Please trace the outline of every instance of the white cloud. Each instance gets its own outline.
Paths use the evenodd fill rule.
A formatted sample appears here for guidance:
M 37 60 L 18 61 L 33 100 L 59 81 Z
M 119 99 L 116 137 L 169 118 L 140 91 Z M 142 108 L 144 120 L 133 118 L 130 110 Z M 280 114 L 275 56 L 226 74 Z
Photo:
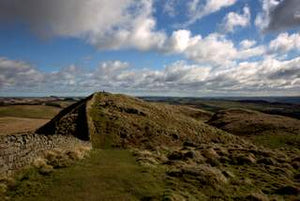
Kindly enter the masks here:
M 110 49 L 133 48 L 145 50 L 156 48 L 165 40 L 165 33 L 154 31 L 156 23 L 152 15 L 152 0 L 144 0 L 140 1 L 132 0 L 87 0 L 83 1 L 79 0 L 46 0 L 42 1 L 38 0 L 27 0 L 25 4 L 22 0 L 2 0 L 0 3 L 0 19 L 20 20 L 30 25 L 31 29 L 42 37 L 57 36 L 82 38 L 101 49 Z
M 257 56 L 262 56 L 265 52 L 265 46 L 257 46 L 253 47 L 254 43 L 249 46 L 249 43 L 253 43 L 253 41 L 248 41 L 248 48 L 243 47 L 240 49 L 236 48 L 233 42 L 229 40 L 223 35 L 217 33 L 213 33 L 209 35 L 204 38 L 200 35 L 193 36 L 189 30 L 179 30 L 174 32 L 164 46 L 164 51 L 170 53 L 180 53 L 186 56 L 185 57 L 198 63 L 202 63 L 217 66 L 226 66 L 230 65 L 237 59 L 241 59 L 241 60 Z
M 187 58 L 200 63 L 207 63 L 215 65 L 229 65 L 235 58 L 242 59 L 255 56 L 253 51 L 249 54 L 245 52 L 239 56 L 239 50 L 235 47 L 233 42 L 219 34 L 213 33 L 204 38 L 200 35 L 193 36 L 189 30 L 178 30 L 173 32 L 171 36 L 167 36 L 165 32 L 156 30 L 156 22 L 153 16 L 153 0 L 85 0 L 87 1 L 75 0 L 71 1 L 67 0 L 28 0 L 25 5 L 22 0 L 5 0 L 0 2 L 0 13 L 11 19 L 18 18 L 25 21 L 36 32 L 44 36 L 49 35 L 68 37 L 76 37 L 85 39 L 89 43 L 101 49 L 136 49 L 145 51 L 152 50 L 169 53 L 178 54 L 182 54 Z M 199 1 L 191 1 L 189 5 L 191 12 L 202 13 L 201 16 L 218 10 L 224 7 L 233 5 L 237 0 L 208 0 L 204 3 Z M 245 14 L 247 15 L 247 8 L 245 8 Z
M 234 32 L 237 27 L 246 27 L 250 25 L 251 15 L 250 8 L 247 6 L 246 5 L 243 9 L 243 14 L 241 14 L 233 12 L 229 12 L 225 17 L 221 25 L 222 29 L 223 29 L 227 32 Z
M 280 33 L 277 38 L 271 41 L 269 47 L 272 52 L 288 52 L 295 49 L 300 51 L 300 34 L 298 33 L 293 34 L 289 35 L 288 33 Z
M 6 58 L 0 57 L 0 88 L 13 86 L 24 87 L 30 87 L 34 85 L 44 79 L 44 75 L 37 70 L 32 66 L 29 64 L 22 61 L 18 61 L 10 60 Z
M 183 61 L 179 61 L 169 65 L 160 70 L 142 69 L 133 69 L 127 62 L 117 61 L 107 61 L 99 64 L 99 67 L 92 71 L 88 71 L 72 65 L 57 72 L 48 73 L 35 70 L 31 65 L 21 61 L 15 61 L 4 58 L 0 58 L 0 68 L 2 73 L 0 77 L 0 94 L 6 91 L 27 92 L 66 93 L 78 93 L 84 91 L 88 93 L 100 90 L 119 92 L 138 93 L 148 94 L 154 92 L 158 94 L 171 95 L 175 93 L 184 93 L 196 95 L 223 94 L 229 95 L 236 94 L 259 95 L 259 93 L 280 94 L 298 94 L 300 87 L 300 56 L 290 60 L 278 60 L 271 57 L 267 57 L 259 61 L 253 62 L 247 61 L 232 65 L 226 68 L 216 68 L 195 64 L 189 64 Z
M 238 1 L 236 0 L 206 0 L 204 4 L 203 1 L 197 0 L 193 0 L 188 3 L 188 7 L 190 19 L 189 20 L 185 25 L 186 26 L 190 25 L 194 23 L 198 20 L 208 15 L 216 12 L 220 10 L 225 7 L 228 7 L 233 5 Z
M 262 13 L 259 13 L 256 18 L 255 23 L 261 30 L 266 31 L 277 31 L 281 30 L 295 27 L 300 25 L 300 18 L 298 17 L 300 12 L 300 5 L 299 0 L 262 0 Z
M 243 49 L 248 49 L 254 46 L 254 44 L 255 46 L 257 42 L 253 40 L 246 40 L 248 39 L 241 41 L 240 43 L 240 47 Z

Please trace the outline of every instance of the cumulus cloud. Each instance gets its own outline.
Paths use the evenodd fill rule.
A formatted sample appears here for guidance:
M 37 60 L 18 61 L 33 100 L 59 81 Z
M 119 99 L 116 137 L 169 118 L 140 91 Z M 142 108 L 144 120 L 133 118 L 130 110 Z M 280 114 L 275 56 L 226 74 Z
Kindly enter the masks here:
M 204 4 L 203 2 L 205 1 L 195 0 L 191 0 L 193 1 L 188 2 L 188 6 L 189 16 L 190 18 L 188 22 L 186 22 L 185 27 L 194 23 L 198 20 L 212 13 L 214 13 L 220 10 L 225 7 L 228 7 L 233 5 L 238 1 L 236 0 L 206 0 Z
M 10 60 L 6 58 L 0 57 L 0 88 L 8 87 L 12 86 L 23 87 L 30 87 L 43 80 L 44 79 L 44 75 L 29 64 L 22 61 L 18 61 Z
M 101 49 L 135 48 L 145 50 L 158 47 L 165 37 L 164 33 L 155 31 L 155 21 L 152 16 L 152 0 L 144 0 L 140 1 L 132 0 L 85 0 L 87 1 L 75 0 L 70 1 L 68 0 L 27 0 L 25 4 L 23 0 L 2 0 L 0 3 L 0 19 L 11 20 L 19 20 L 24 22 L 30 26 L 33 31 L 43 37 L 57 36 L 82 38 Z
M 299 33 L 291 34 L 290 35 L 287 33 L 281 33 L 275 39 L 271 41 L 269 47 L 272 53 L 273 52 L 278 52 L 282 53 L 282 52 L 286 53 L 292 50 L 299 50 L 300 52 L 300 35 Z
M 156 30 L 156 21 L 153 16 L 153 0 L 85 0 L 87 1 L 75 0 L 71 1 L 67 0 L 27 0 L 26 4 L 21 0 L 4 0 L 0 2 L 0 19 L 21 20 L 28 24 L 37 33 L 43 36 L 77 37 L 85 40 L 89 43 L 101 49 L 114 49 L 114 50 L 131 48 L 145 51 L 152 50 L 173 54 L 182 54 L 187 58 L 199 63 L 208 63 L 214 65 L 226 65 L 230 63 L 235 59 L 244 59 L 248 57 L 256 56 L 254 51 L 245 51 L 239 56 L 239 49 L 235 47 L 234 43 L 222 35 L 213 33 L 205 37 L 198 35 L 193 36 L 189 30 L 180 30 L 174 31 L 169 37 L 165 32 Z M 194 0 L 189 2 L 189 11 L 197 13 L 202 13 L 201 16 L 217 11 L 224 7 L 233 5 L 237 0 L 208 0 L 204 3 L 199 1 Z M 244 8 L 244 14 L 248 16 L 248 8 Z M 169 1 L 174 3 L 175 0 Z
M 300 25 L 300 4 L 299 0 L 262 0 L 262 13 L 258 14 L 256 18 L 255 23 L 261 30 L 266 31 L 277 31 L 281 30 L 295 27 Z
M 268 91 L 270 94 L 283 93 L 297 93 L 300 88 L 300 76 L 298 72 L 300 71 L 300 56 L 290 60 L 278 60 L 271 57 L 268 57 L 262 60 L 253 62 L 247 61 L 235 64 L 227 68 L 214 68 L 207 66 L 195 64 L 189 64 L 184 61 L 179 61 L 166 66 L 162 70 L 142 69 L 137 69 L 131 68 L 127 62 L 117 61 L 108 61 L 100 63 L 97 69 L 91 71 L 85 70 L 73 65 L 56 72 L 42 72 L 34 69 L 31 65 L 21 61 L 15 61 L 4 58 L 0 58 L 1 79 L 0 94 L 4 92 L 8 89 L 17 91 L 28 92 L 36 92 L 37 90 L 41 92 L 62 93 L 76 93 L 84 91 L 88 93 L 95 91 L 102 90 L 118 92 L 137 93 L 152 93 L 170 95 L 178 93 L 184 93 L 198 95 L 220 94 L 225 93 L 228 95 L 237 93 L 259 95 L 256 93 Z
M 179 30 L 175 31 L 166 43 L 164 51 L 171 53 L 180 53 L 184 55 L 189 59 L 194 61 L 198 63 L 205 63 L 210 64 L 216 66 L 220 65 L 225 66 L 232 64 L 236 59 L 245 59 L 257 56 L 262 56 L 265 52 L 265 46 L 254 46 L 254 44 L 246 48 L 245 47 L 239 48 L 235 47 L 235 44 L 230 40 L 229 40 L 223 35 L 217 33 L 213 33 L 203 38 L 201 35 L 192 36 L 192 33 L 188 30 Z M 252 43 L 249 40 L 248 43 Z
M 221 25 L 221 28 L 226 32 L 234 32 L 237 27 L 246 27 L 250 25 L 251 15 L 250 8 L 247 6 L 246 5 L 243 9 L 243 13 L 241 14 L 233 12 L 230 12 L 225 16 Z

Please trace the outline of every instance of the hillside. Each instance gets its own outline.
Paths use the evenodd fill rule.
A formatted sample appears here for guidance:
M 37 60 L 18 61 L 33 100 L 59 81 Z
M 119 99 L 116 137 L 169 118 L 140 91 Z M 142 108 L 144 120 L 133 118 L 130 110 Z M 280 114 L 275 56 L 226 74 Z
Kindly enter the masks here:
M 286 147 L 291 146 L 295 147 L 300 148 L 300 120 L 282 116 L 265 114 L 260 112 L 250 110 L 242 109 L 229 109 L 227 110 L 222 110 L 216 113 L 207 123 L 211 125 L 233 134 L 246 137 L 255 141 L 256 142 L 269 145 L 273 147 L 277 147 L 284 146 Z
M 206 143 L 212 142 L 233 142 L 237 140 L 237 138 L 212 127 L 187 115 L 186 112 L 182 113 L 182 109 L 180 107 L 176 107 L 164 104 L 152 103 L 145 102 L 141 100 L 123 95 L 113 95 L 105 93 L 99 93 L 94 96 L 94 103 L 90 112 L 91 118 L 95 127 L 92 136 L 94 147 L 125 147 L 154 148 L 159 145 L 170 146 L 177 146 L 181 145 L 185 142 Z
M 39 129 L 40 134 L 46 131 L 49 133 L 67 134 L 65 125 L 75 125 L 71 128 L 79 128 L 82 122 L 88 130 L 78 135 L 78 129 L 68 130 L 76 136 L 92 140 L 93 150 L 89 157 L 71 167 L 56 170 L 46 177 L 35 172 L 30 172 L 17 180 L 17 184 L 8 190 L 8 195 L 14 200 L 79 200 L 169 200 L 173 201 L 194 200 L 299 200 L 300 190 L 299 178 L 300 172 L 299 149 L 282 151 L 269 149 L 261 146 L 257 146 L 239 136 L 233 135 L 209 125 L 200 120 L 188 109 L 166 104 L 146 102 L 129 96 L 104 93 L 96 93 L 91 97 L 81 101 L 58 114 L 49 124 Z M 81 118 L 86 113 L 87 119 Z M 198 116 L 200 111 L 196 110 Z M 65 191 L 67 195 L 62 196 Z

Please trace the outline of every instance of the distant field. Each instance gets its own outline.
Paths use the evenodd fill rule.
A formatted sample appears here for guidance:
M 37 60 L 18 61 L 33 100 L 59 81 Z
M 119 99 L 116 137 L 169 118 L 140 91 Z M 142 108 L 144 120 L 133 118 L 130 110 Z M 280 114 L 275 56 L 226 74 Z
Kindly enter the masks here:
M 40 127 L 49 121 L 47 120 L 49 119 L 37 119 L 27 118 L 9 117 L 0 117 L 0 135 L 5 135 L 15 133 L 30 131 L 34 130 Z
M 12 134 L 13 133 L 23 132 L 35 130 L 43 125 L 56 115 L 61 109 L 57 107 L 48 106 L 40 105 L 13 105 L 9 106 L 0 106 L 0 135 Z
M 54 117 L 61 109 L 57 107 L 48 106 L 40 105 L 12 105 L 10 106 L 1 106 L 0 109 L 0 117 L 13 117 L 26 118 L 45 119 L 50 119 Z
M 279 99 L 278 101 L 283 101 L 281 102 L 270 102 L 264 101 L 260 99 L 254 100 L 248 100 L 244 99 L 238 100 L 221 99 L 199 98 L 184 98 L 168 97 L 164 97 L 150 98 L 144 97 L 145 100 L 153 102 L 161 102 L 173 104 L 178 105 L 186 105 L 212 112 L 217 112 L 221 110 L 234 108 L 238 108 L 249 109 L 269 114 L 275 114 L 300 119 L 300 106 L 299 99 L 295 99 L 294 101 L 288 102 Z

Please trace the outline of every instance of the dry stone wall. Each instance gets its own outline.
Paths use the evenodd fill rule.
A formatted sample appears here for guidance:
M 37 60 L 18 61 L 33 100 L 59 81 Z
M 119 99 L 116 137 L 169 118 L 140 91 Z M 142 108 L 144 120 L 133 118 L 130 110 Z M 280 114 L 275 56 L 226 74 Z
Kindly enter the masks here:
M 94 95 L 92 95 L 64 109 L 48 123 L 40 128 L 36 131 L 31 133 L 18 134 L 5 136 L 0 136 L 0 177 L 10 175 L 16 171 L 32 163 L 34 159 L 42 155 L 45 151 L 57 148 L 67 150 L 72 149 L 78 145 L 82 146 L 91 146 L 89 131 L 89 126 L 87 120 L 88 116 L 87 111 L 87 106 Z
M 42 155 L 45 151 L 57 148 L 64 149 L 71 149 L 79 145 L 90 146 L 90 142 L 80 140 L 72 136 L 56 135 L 43 135 L 32 133 L 27 133 L 25 134 L 20 134 L 5 136 L 0 136 L 0 176 L 6 176 L 10 175 L 17 170 L 21 169 L 28 165 L 32 163 L 35 158 Z

